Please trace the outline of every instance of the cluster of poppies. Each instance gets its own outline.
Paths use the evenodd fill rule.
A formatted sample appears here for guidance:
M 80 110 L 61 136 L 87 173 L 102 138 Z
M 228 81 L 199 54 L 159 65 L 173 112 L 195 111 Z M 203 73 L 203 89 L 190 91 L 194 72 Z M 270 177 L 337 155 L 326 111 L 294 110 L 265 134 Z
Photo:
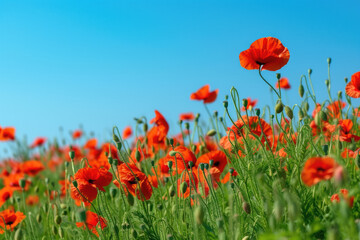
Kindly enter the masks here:
M 29 206 L 38 205 L 40 196 L 31 194 L 35 187 L 33 183 L 44 178 L 43 172 L 55 172 L 59 174 L 58 178 L 59 192 L 47 187 L 43 194 L 50 201 L 57 199 L 64 201 L 69 195 L 76 206 L 87 208 L 83 221 L 75 223 L 77 227 L 90 230 L 94 235 L 99 236 L 98 228 L 103 229 L 108 226 L 107 220 L 97 212 L 93 203 L 102 193 L 107 193 L 112 185 L 130 200 L 133 196 L 141 202 L 150 200 L 157 189 L 162 188 L 169 182 L 174 183 L 175 189 L 162 197 L 165 198 L 177 196 L 184 199 L 190 199 L 191 205 L 197 205 L 199 200 L 207 198 L 211 191 L 216 191 L 220 185 L 232 184 L 245 169 L 238 168 L 240 159 L 263 151 L 274 159 L 278 171 L 289 172 L 287 159 L 295 157 L 288 150 L 288 145 L 296 145 L 299 137 L 293 126 L 293 108 L 283 105 L 280 98 L 276 107 L 276 113 L 281 115 L 281 120 L 276 124 L 263 118 L 256 107 L 257 100 L 245 97 L 237 110 L 237 119 L 233 119 L 227 114 L 233 125 L 227 126 L 224 118 L 218 116 L 217 111 L 211 118 L 212 127 L 204 134 L 199 126 L 199 116 L 190 112 L 181 114 L 179 118 L 181 132 L 177 135 L 169 137 L 169 125 L 166 119 L 159 111 L 155 110 L 155 117 L 148 122 L 145 118 L 135 119 L 137 126 L 143 125 L 143 131 L 135 137 L 131 126 L 126 127 L 121 134 L 114 128 L 113 141 L 104 143 L 99 147 L 97 138 L 85 139 L 82 130 L 74 130 L 71 135 L 74 144 L 81 140 L 86 140 L 85 144 L 76 144 L 61 146 L 57 143 L 49 143 L 45 137 L 36 138 L 28 147 L 29 155 L 23 159 L 8 159 L 1 162 L 1 171 L 2 187 L 0 191 L 0 207 L 6 208 L 0 212 L 0 234 L 12 230 L 25 219 L 26 212 L 16 211 L 11 200 L 15 193 L 25 193 L 27 197 L 25 203 Z M 353 147 L 360 139 L 359 131 L 353 122 L 355 118 L 342 115 L 342 110 L 347 104 L 340 99 L 324 104 L 316 103 L 313 113 L 308 116 L 309 105 L 305 104 L 299 111 L 299 120 L 309 127 L 313 141 L 321 141 L 325 150 L 320 154 L 301 161 L 301 180 L 305 186 L 310 187 L 322 181 L 333 179 L 340 181 L 344 178 L 345 170 L 335 159 L 328 154 L 335 142 L 353 144 L 352 147 L 343 148 L 341 158 L 355 160 L 358 156 L 359 148 Z M 289 50 L 276 38 L 268 37 L 257 40 L 246 50 L 240 53 L 239 57 L 241 66 L 249 70 L 254 69 L 259 70 L 260 76 L 262 70 L 277 71 L 288 63 L 290 56 Z M 208 84 L 190 95 L 190 99 L 209 104 L 218 98 L 218 90 L 211 91 Z M 360 72 L 354 74 L 345 88 L 348 97 L 360 98 Z M 328 193 L 332 202 L 346 201 L 352 207 L 355 199 L 346 188 L 336 193 Z M 15 127 L 0 127 L 0 141 L 15 141 Z M 274 85 L 277 90 L 291 88 L 287 78 L 278 77 L 278 81 Z M 224 101 L 225 110 L 228 114 L 228 102 Z M 220 122 L 225 127 L 223 132 L 218 127 Z M 355 108 L 352 116 L 360 116 Z M 300 96 L 303 97 L 304 93 L 300 85 Z M 197 131 L 198 141 L 193 140 Z M 59 171 L 60 165 L 66 168 Z M 282 112 L 285 107 L 286 118 Z M 307 141 L 306 149 L 311 146 Z M 131 140 L 130 145 L 125 142 Z M 190 129 L 192 123 L 194 128 Z

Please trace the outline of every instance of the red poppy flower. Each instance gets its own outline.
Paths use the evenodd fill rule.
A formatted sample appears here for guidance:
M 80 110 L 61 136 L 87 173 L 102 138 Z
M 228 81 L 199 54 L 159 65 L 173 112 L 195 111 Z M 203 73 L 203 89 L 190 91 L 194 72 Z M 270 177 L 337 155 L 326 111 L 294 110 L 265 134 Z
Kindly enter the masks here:
M 280 88 L 285 89 L 290 89 L 291 87 L 289 83 L 288 78 L 284 78 L 286 77 L 279 79 L 280 80 L 276 82 L 276 87 L 278 90 L 279 86 L 280 84 Z
M 225 183 L 229 182 L 230 178 L 230 176 L 232 177 L 236 177 L 238 175 L 237 171 L 232 168 L 232 171 L 234 172 L 230 173 L 230 171 L 227 173 L 221 181 L 221 183 L 225 184 Z
M 131 137 L 132 135 L 132 130 L 131 126 L 127 126 L 123 131 L 123 139 L 125 140 Z
M 13 193 L 13 189 L 10 187 L 6 186 L 0 190 L 0 207 L 9 199 L 12 197 Z
M 314 157 L 307 160 L 301 174 L 302 181 L 303 181 L 305 185 L 310 186 L 314 185 L 323 180 L 327 180 L 331 179 L 334 175 L 334 173 L 338 165 L 333 158 L 329 157 Z
M 189 112 L 191 113 L 186 113 L 180 114 L 180 115 L 179 119 L 183 121 L 190 121 L 194 120 L 195 117 L 193 113 Z
M 193 193 L 197 192 L 198 184 L 198 180 L 195 171 L 192 171 L 192 173 L 188 172 L 191 174 L 189 178 L 187 171 L 184 171 L 180 178 L 178 179 L 177 184 L 178 196 L 183 198 L 187 198 L 189 197 L 191 193 Z M 184 182 L 186 182 L 187 186 L 188 186 L 185 192 L 181 192 L 181 184 Z M 196 189 L 193 188 L 195 187 Z
M 351 78 L 351 80 L 346 86 L 345 90 L 347 95 L 353 98 L 360 98 L 360 72 L 356 72 L 358 73 L 353 74 Z
M 72 135 L 73 139 L 77 139 L 81 137 L 83 134 L 84 133 L 80 130 L 75 130 Z
M 36 138 L 32 144 L 31 143 L 30 148 L 40 147 L 41 146 L 45 143 L 47 139 L 44 137 L 40 137 Z
M 148 138 L 147 149 L 146 154 L 154 155 L 159 149 L 161 149 L 165 150 L 166 146 L 165 142 L 167 134 L 169 130 L 169 126 L 166 120 L 163 116 L 159 111 L 155 110 L 155 118 L 150 121 L 150 124 L 154 123 L 155 124 L 147 133 L 147 140 Z
M 218 89 L 214 90 L 215 91 L 210 92 L 210 87 L 209 85 L 205 85 L 194 93 L 191 94 L 190 99 L 193 100 L 197 100 L 201 101 L 201 100 L 205 103 L 211 103 L 215 101 L 217 97 L 218 93 Z
M 335 133 L 338 129 L 340 130 L 339 135 L 336 135 L 335 138 L 337 140 L 348 142 L 352 142 L 352 141 L 356 142 L 360 140 L 360 136 L 355 135 L 351 133 L 352 131 L 353 123 L 351 119 L 340 119 L 338 123 L 338 125 L 325 124 L 326 127 L 330 133 Z
M 351 196 L 350 199 L 348 195 L 348 190 L 346 189 L 342 189 L 341 188 L 340 193 L 341 197 L 338 195 L 340 194 L 336 194 L 332 195 L 331 200 L 333 202 L 337 202 L 339 203 L 341 199 L 342 196 L 342 198 L 346 201 L 347 201 L 350 207 L 353 207 L 354 197 L 355 196 Z
M 91 138 L 93 139 L 90 139 L 85 143 L 84 148 L 87 149 L 95 149 L 97 146 L 97 139 L 95 138 Z
M 5 228 L 7 230 L 13 231 L 16 226 L 26 217 L 22 212 L 15 212 L 11 209 L 7 209 L 1 212 L 0 213 L 0 234 L 2 234 L 5 232 Z
M 247 106 L 245 109 L 244 105 L 241 110 L 243 111 L 250 110 L 255 107 L 258 101 L 257 99 L 252 100 L 249 96 L 247 99 Z
M 99 226 L 103 229 L 106 227 L 107 227 L 107 223 L 105 219 L 102 217 L 93 212 L 89 211 L 87 211 L 86 214 L 86 218 L 85 223 L 83 222 L 77 222 L 76 225 L 77 227 L 85 229 L 87 228 L 94 234 L 98 237 L 99 237 L 99 234 L 96 227 Z M 85 225 L 86 223 L 86 226 Z
M 45 169 L 45 168 L 41 162 L 36 160 L 30 160 L 22 163 L 22 169 L 23 173 L 24 173 L 30 176 L 34 176 L 36 175 L 41 171 Z
M 26 200 L 26 204 L 30 206 L 33 206 L 38 204 L 39 202 L 39 197 L 36 195 L 31 195 L 27 197 Z
M 220 174 L 222 173 L 227 164 L 227 160 L 226 156 L 224 152 L 219 150 L 217 151 L 212 151 L 208 153 L 204 154 L 197 159 L 196 165 L 197 169 L 200 163 L 204 163 L 209 164 L 211 159 L 212 161 L 213 159 L 213 164 L 211 168 L 216 168 L 219 170 Z
M 285 65 L 286 65 L 290 57 L 289 52 L 287 48 L 283 46 L 279 39 L 271 37 L 262 38 L 257 40 L 250 45 L 250 48 L 240 53 L 239 57 L 241 66 L 248 70 L 259 69 L 262 65 L 262 69 L 265 70 L 275 71 L 281 69 Z
M 10 141 L 15 140 L 15 128 L 11 127 L 7 127 L 3 128 L 0 127 L 0 141 Z
M 345 102 L 338 100 L 336 101 L 335 101 L 331 104 L 327 106 L 327 108 L 329 111 L 329 113 L 330 117 L 339 119 L 343 108 L 345 108 L 346 104 Z
M 126 193 L 128 192 L 134 196 L 136 195 L 141 201 L 150 199 L 151 196 L 153 191 L 150 183 L 146 175 L 142 172 L 133 164 L 129 164 L 129 168 L 126 164 L 121 164 L 118 168 L 118 173 L 121 184 L 124 189 Z M 116 186 L 120 188 L 120 183 L 116 180 L 112 181 Z

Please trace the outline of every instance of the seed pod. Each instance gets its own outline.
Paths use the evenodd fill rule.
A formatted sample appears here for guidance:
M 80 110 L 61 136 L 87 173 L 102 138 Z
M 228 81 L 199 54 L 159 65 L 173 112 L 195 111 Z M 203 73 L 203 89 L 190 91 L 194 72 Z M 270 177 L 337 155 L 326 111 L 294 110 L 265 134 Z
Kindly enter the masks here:
M 276 104 L 275 108 L 275 112 L 277 113 L 281 113 L 283 110 L 283 105 L 281 101 L 280 101 Z
M 180 188 L 182 193 L 184 194 L 187 190 L 188 186 L 187 182 L 183 181 L 185 182 L 182 182 Z
M 212 129 L 207 132 L 207 136 L 214 136 L 216 134 L 216 130 Z
M 130 206 L 133 206 L 134 204 L 134 198 L 132 194 L 128 193 L 127 196 L 127 200 Z
M 300 83 L 299 90 L 299 94 L 301 98 L 304 96 L 304 86 L 301 84 Z
M 194 213 L 195 220 L 198 225 L 201 225 L 203 223 L 204 215 L 205 214 L 203 208 L 201 204 L 199 205 L 195 208 Z
M 293 113 L 292 109 L 288 106 L 285 106 L 285 112 L 287 116 L 291 119 L 293 119 Z
M 251 212 L 251 208 L 249 203 L 247 202 L 243 202 L 242 207 L 244 211 L 248 214 L 252 213 Z
M 170 197 L 174 197 L 176 192 L 175 191 L 174 187 L 172 184 L 169 189 L 169 193 Z

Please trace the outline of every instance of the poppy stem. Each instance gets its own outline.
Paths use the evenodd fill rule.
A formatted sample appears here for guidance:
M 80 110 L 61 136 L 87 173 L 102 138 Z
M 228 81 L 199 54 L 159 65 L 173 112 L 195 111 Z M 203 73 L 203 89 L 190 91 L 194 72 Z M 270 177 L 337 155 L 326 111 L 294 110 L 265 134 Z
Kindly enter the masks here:
M 259 70 L 259 74 L 263 81 L 269 85 L 271 89 L 275 92 L 279 99 L 281 100 L 281 96 L 279 94 L 271 84 L 266 80 L 264 80 L 266 79 L 262 76 L 261 71 L 262 66 L 260 66 Z

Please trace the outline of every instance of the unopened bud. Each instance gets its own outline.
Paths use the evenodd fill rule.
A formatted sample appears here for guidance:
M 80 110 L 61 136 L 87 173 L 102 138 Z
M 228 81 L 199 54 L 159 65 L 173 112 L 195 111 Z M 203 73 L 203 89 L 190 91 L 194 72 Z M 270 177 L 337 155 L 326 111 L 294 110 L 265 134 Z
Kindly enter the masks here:
M 110 196 L 113 198 L 115 198 L 117 194 L 117 189 L 115 188 L 111 188 L 110 191 Z
M 228 101 L 223 101 L 223 105 L 226 109 L 228 106 Z
M 214 111 L 214 114 L 213 114 L 215 118 L 218 116 L 218 111 Z
M 176 151 L 173 151 L 173 150 L 169 152 L 169 154 L 170 156 L 175 157 L 176 155 Z
M 330 84 L 330 81 L 327 79 L 325 80 L 325 84 L 328 88 Z
M 69 151 L 69 156 L 71 160 L 74 160 L 75 156 L 75 152 L 72 150 Z
M 255 110 L 256 115 L 259 117 L 260 115 L 260 110 L 261 109 L 257 108 Z
M 301 98 L 304 96 L 304 86 L 301 84 L 299 87 L 299 94 Z
M 128 193 L 127 196 L 127 200 L 130 206 L 133 206 L 134 204 L 134 198 L 132 194 Z
M 348 78 L 345 77 L 344 79 L 345 83 L 348 83 Z
M 210 167 L 212 167 L 214 163 L 214 160 L 211 159 L 209 162 Z
M 342 99 L 342 91 L 338 91 L 338 99 Z
M 187 122 L 186 121 L 184 125 L 187 130 L 191 129 L 190 128 L 190 124 Z
M 291 119 L 293 119 L 293 113 L 292 109 L 288 106 L 285 106 L 285 112 L 287 116 Z
M 248 100 L 247 99 L 243 99 L 242 101 L 243 105 L 245 108 L 246 109 L 248 105 Z
M 17 229 L 14 236 L 14 240 L 19 240 L 23 239 L 23 236 L 21 228 Z
M 331 64 L 331 58 L 329 58 L 331 57 L 327 58 L 327 63 L 330 64 Z
M 303 109 L 299 109 L 298 116 L 301 121 L 304 117 L 304 114 L 302 110 Z
M 250 204 L 247 202 L 243 202 L 242 207 L 244 211 L 248 214 L 252 213 L 251 212 Z
M 171 197 L 175 196 L 175 192 L 176 193 L 173 185 L 171 185 L 169 189 L 169 193 L 170 197 Z
M 135 157 L 137 162 L 140 162 L 141 158 L 140 150 L 139 152 L 138 149 L 135 153 Z
M 78 184 L 76 180 L 75 180 L 72 182 L 74 187 L 77 188 L 78 186 Z
M 328 155 L 329 146 L 327 145 L 323 145 L 322 147 L 325 154 L 326 155 Z
M 169 139 L 169 144 L 172 146 L 174 146 L 174 139 L 172 138 Z
M 214 136 L 216 134 L 216 130 L 212 129 L 207 132 L 207 136 Z
M 180 188 L 182 193 L 184 194 L 187 190 L 188 186 L 187 182 L 183 181 L 185 182 L 182 182 Z
M 275 112 L 277 113 L 281 113 L 283 110 L 283 105 L 281 101 L 280 101 L 276 104 L 275 108 Z
M 58 215 L 54 218 L 54 222 L 59 225 L 61 224 L 62 220 L 61 216 Z
M 144 123 L 143 126 L 143 131 L 146 132 L 147 132 L 148 128 L 148 124 L 146 123 Z
M 22 179 L 19 180 L 19 186 L 23 189 L 24 189 L 26 184 L 26 180 L 22 178 Z
M 279 81 L 281 77 L 281 74 L 280 73 L 276 73 L 276 77 Z
M 170 170 L 172 169 L 173 163 L 172 161 L 168 161 L 168 163 L 167 163 Z

